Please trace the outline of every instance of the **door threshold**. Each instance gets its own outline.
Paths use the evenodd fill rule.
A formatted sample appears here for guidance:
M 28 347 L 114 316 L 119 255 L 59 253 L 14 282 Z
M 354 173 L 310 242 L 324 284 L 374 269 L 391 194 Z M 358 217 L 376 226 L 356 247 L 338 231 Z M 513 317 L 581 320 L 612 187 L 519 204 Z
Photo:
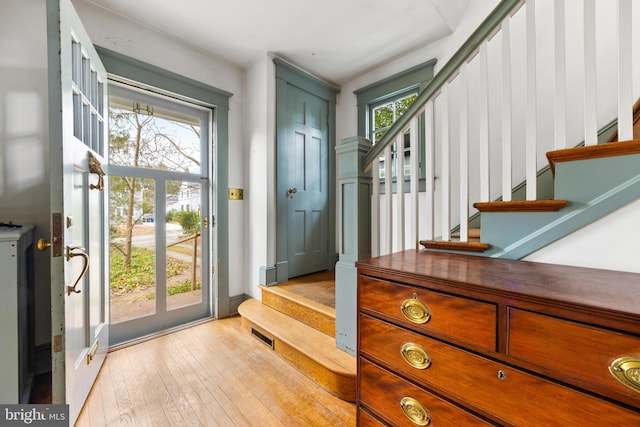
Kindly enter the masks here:
M 109 353 L 125 348 L 141 343 L 166 335 L 185 329 L 202 324 L 217 320 L 213 317 L 207 317 L 205 318 L 185 323 L 177 326 L 153 333 L 137 338 L 121 343 L 116 344 L 108 348 L 108 353 Z

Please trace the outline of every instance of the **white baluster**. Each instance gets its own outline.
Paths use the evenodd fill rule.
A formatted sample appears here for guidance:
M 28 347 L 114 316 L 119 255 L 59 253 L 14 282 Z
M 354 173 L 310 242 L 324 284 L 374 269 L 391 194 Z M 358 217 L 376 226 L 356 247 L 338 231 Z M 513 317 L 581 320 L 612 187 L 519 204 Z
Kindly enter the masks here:
M 385 203 L 384 207 L 385 213 L 384 238 L 382 240 L 383 244 L 382 255 L 391 253 L 393 246 L 393 228 L 392 201 L 393 197 L 392 184 L 393 179 L 392 174 L 392 144 L 388 144 L 384 151 L 385 161 Z
M 379 161 L 375 161 L 372 170 L 372 180 L 371 227 L 371 253 L 373 257 L 379 256 L 381 248 L 380 242 L 381 236 L 381 228 L 380 214 L 381 206 L 380 199 L 381 201 L 380 186 L 380 168 Z
M 487 42 L 481 44 L 479 51 L 479 110 L 479 141 L 480 199 L 479 201 L 488 202 L 490 198 L 490 178 L 489 123 L 489 89 L 488 91 L 489 80 L 488 73 Z
M 633 55 L 632 30 L 632 0 L 619 0 L 618 11 L 618 100 L 618 141 L 625 141 L 633 139 L 633 89 L 632 66 Z
M 397 153 L 395 161 L 396 165 L 396 217 L 395 221 L 396 227 L 396 235 L 397 250 L 405 250 L 405 201 L 404 178 L 404 131 L 401 131 L 396 138 L 396 153 Z
M 566 89 L 566 49 L 565 0 L 554 0 L 554 25 L 555 47 L 555 149 L 563 149 L 567 147 L 567 132 Z
M 537 154 L 536 150 L 537 140 L 537 89 L 536 80 L 537 76 L 536 69 L 536 23 L 535 18 L 536 4 L 535 0 L 528 0 L 526 4 L 526 41 L 527 63 L 527 83 L 526 106 L 526 133 L 525 137 L 526 141 L 525 157 L 526 165 L 526 200 L 536 200 L 537 196 Z
M 512 196 L 512 103 L 511 40 L 511 17 L 507 17 L 502 23 L 502 121 L 502 200 L 511 202 Z
M 415 249 L 419 248 L 419 181 L 420 177 L 419 170 L 419 149 L 418 145 L 419 123 L 418 117 L 423 114 L 425 110 L 422 110 L 411 119 L 410 128 L 410 238 L 413 242 Z
M 584 67 L 585 73 L 584 88 L 585 98 L 584 107 L 585 145 L 589 146 L 597 144 L 597 84 L 596 61 L 596 37 L 595 0 L 584 0 Z
M 433 101 L 426 102 L 425 111 L 425 166 L 425 187 L 426 205 L 425 220 L 426 224 L 425 237 L 426 240 L 433 240 L 435 235 L 435 178 L 435 136 L 434 113 L 434 103 L 436 98 L 434 96 Z
M 441 233 L 443 241 L 451 241 L 450 212 L 451 203 L 450 198 L 450 158 L 449 105 L 449 89 L 446 84 L 442 89 L 441 96 L 441 109 L 442 107 L 441 124 L 442 129 L 441 134 L 442 145 L 441 143 L 441 163 L 442 175 L 441 180 L 442 184 L 441 199 Z
M 459 98 L 460 106 L 459 129 L 460 134 L 459 151 L 459 208 L 460 212 L 459 216 L 460 224 L 459 228 L 460 232 L 460 242 L 468 242 L 469 199 L 469 184 L 468 137 L 468 107 L 468 90 L 467 63 L 465 62 L 461 67 L 460 73 L 458 77 L 459 81 Z

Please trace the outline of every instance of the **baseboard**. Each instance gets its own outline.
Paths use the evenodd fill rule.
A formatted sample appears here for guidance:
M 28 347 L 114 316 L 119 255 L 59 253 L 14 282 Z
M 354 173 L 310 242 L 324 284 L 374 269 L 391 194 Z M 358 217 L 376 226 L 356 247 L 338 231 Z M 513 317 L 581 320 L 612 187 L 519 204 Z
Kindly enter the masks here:
M 252 298 L 248 295 L 243 293 L 239 295 L 235 296 L 229 298 L 229 309 L 230 315 L 237 315 L 238 313 L 238 308 L 242 302 L 243 302 Z

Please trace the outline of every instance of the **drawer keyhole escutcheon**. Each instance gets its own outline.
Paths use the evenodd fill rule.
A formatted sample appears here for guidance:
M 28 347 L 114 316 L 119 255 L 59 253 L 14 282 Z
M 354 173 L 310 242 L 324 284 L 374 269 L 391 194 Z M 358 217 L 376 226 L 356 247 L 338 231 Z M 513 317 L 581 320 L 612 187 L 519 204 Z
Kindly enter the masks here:
M 431 316 L 429 310 L 426 305 L 417 299 L 417 295 L 414 293 L 412 299 L 404 300 L 401 306 L 401 311 L 405 318 L 410 321 L 417 324 L 423 324 L 429 321 Z
M 502 370 L 498 370 L 497 375 L 498 379 L 502 380 L 503 381 L 507 379 L 507 374 Z
M 640 393 L 640 357 L 625 356 L 627 357 L 621 357 L 613 361 L 609 368 L 610 372 L 614 378 L 627 387 L 635 391 Z
M 404 344 L 401 348 L 401 354 L 404 360 L 411 366 L 417 369 L 423 370 L 429 367 L 431 363 L 431 360 L 428 354 L 424 348 L 418 344 L 410 342 Z
M 430 418 L 427 412 L 424 408 L 416 399 L 409 397 L 404 397 L 400 403 L 402 409 L 404 413 L 410 421 L 417 425 L 422 426 L 426 426 L 430 424 Z

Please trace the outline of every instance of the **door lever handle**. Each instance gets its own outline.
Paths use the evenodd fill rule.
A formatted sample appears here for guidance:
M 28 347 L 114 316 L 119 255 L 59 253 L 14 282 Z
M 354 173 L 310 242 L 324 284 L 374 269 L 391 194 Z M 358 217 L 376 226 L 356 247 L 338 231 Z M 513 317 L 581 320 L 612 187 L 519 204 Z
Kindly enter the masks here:
M 88 158 L 89 172 L 93 174 L 98 174 L 98 180 L 97 184 L 91 184 L 89 189 L 96 189 L 100 191 L 104 190 L 104 178 L 105 173 L 99 160 L 90 152 L 88 152 Z
M 80 274 L 72 286 L 67 286 L 67 295 L 71 295 L 71 293 L 79 293 L 82 291 L 76 288 L 82 278 L 88 269 L 89 263 L 89 257 L 87 253 L 85 248 L 77 246 L 67 246 L 66 248 L 67 252 L 66 257 L 67 261 L 74 257 L 79 256 L 83 258 L 84 262 L 83 268 Z M 79 252 L 72 252 L 74 251 L 81 251 Z

